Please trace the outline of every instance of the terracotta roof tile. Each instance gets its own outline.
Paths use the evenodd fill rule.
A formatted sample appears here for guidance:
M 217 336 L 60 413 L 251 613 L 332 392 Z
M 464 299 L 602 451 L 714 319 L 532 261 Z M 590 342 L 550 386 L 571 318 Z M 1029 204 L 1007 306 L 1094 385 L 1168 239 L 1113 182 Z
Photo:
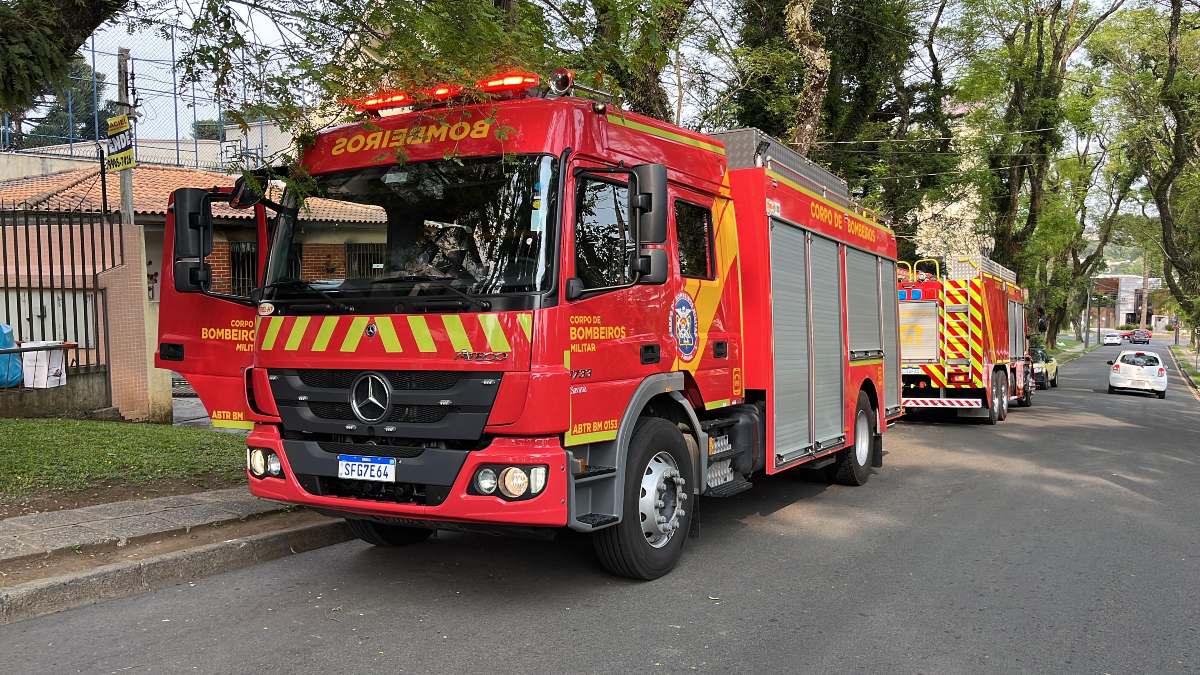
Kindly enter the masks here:
M 103 207 L 99 169 L 84 168 L 0 181 L 0 207 L 8 205 L 24 205 L 66 210 L 101 211 Z M 174 190 L 184 187 L 232 186 L 236 176 L 215 172 L 185 168 L 145 165 L 134 168 L 134 213 L 148 215 L 165 215 L 169 196 Z M 301 219 L 353 222 L 385 222 L 386 215 L 382 208 L 315 198 L 308 200 Z M 108 207 L 111 213 L 118 211 L 120 205 L 118 175 L 108 174 Z M 253 218 L 253 210 L 235 210 L 217 203 L 214 207 L 214 216 L 225 218 Z

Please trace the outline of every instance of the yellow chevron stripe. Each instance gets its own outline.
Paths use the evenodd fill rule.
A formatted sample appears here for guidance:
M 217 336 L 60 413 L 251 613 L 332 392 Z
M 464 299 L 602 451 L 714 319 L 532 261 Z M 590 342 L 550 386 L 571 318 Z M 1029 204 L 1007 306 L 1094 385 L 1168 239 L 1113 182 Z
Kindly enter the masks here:
M 442 317 L 444 325 L 452 345 L 455 351 L 474 351 L 467 335 L 460 317 L 456 315 L 446 315 Z
M 369 322 L 369 318 L 365 316 L 357 316 L 351 321 L 349 329 L 344 339 L 340 349 L 341 352 L 352 352 L 356 351 L 365 329 Z
M 407 318 L 411 331 L 419 351 L 425 353 L 438 351 L 436 345 L 432 336 L 427 322 L 425 316 L 414 316 L 410 315 Z
M 497 352 L 508 352 L 512 351 L 511 346 L 508 341 L 498 316 L 495 314 L 479 314 L 478 319 L 486 337 L 490 350 Z
M 531 340 L 532 328 L 532 313 L 522 313 L 517 315 L 517 318 L 520 326 L 524 333 L 527 340 Z
M 296 351 L 299 347 L 305 335 L 311 317 L 307 316 L 300 316 L 295 319 L 291 330 L 284 347 L 285 351 Z
M 390 353 L 401 352 L 402 350 L 394 325 L 390 317 L 375 317 L 376 324 L 378 329 L 378 333 L 385 350 Z
M 265 351 L 273 349 L 283 322 L 283 317 L 276 316 L 266 318 L 267 327 L 265 331 L 261 348 Z
M 328 316 L 323 319 L 316 336 L 313 344 L 312 351 L 317 352 L 322 352 L 326 350 L 332 335 L 339 321 L 339 317 L 335 316 Z

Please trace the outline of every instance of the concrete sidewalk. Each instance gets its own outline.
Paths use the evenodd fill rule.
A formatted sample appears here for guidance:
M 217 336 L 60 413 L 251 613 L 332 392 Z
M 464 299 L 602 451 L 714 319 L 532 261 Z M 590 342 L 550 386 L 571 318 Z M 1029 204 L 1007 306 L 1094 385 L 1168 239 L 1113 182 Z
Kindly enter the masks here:
M 33 556 L 47 555 L 57 551 L 109 545 L 123 546 L 130 540 L 183 531 L 203 526 L 220 524 L 284 510 L 284 505 L 259 499 L 250 495 L 245 486 L 183 495 L 108 503 L 76 509 L 37 513 L 0 520 L 0 563 Z

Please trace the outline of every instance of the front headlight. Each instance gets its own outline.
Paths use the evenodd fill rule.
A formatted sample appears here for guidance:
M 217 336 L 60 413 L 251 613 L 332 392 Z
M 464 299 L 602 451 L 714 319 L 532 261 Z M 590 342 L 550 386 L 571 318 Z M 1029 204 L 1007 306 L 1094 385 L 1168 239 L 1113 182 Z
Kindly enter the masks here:
M 1045 369 L 1044 365 L 1038 364 L 1034 364 L 1033 368 L 1033 372 L 1037 373 L 1039 372 L 1043 372 Z

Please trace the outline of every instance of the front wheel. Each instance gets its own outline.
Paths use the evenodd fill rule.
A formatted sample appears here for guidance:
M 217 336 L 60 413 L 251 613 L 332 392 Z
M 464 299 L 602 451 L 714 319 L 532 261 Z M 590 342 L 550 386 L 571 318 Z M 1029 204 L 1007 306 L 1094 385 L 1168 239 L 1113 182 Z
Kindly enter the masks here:
M 1006 420 L 1009 412 L 1010 402 L 1010 395 L 1011 391 L 1007 371 L 1001 371 L 999 379 L 999 399 L 1000 403 L 999 410 L 999 421 Z
M 1166 397 L 1166 392 L 1165 390 L 1160 392 L 1156 392 L 1157 397 L 1160 399 L 1165 399 Z
M 600 563 L 611 573 L 633 579 L 650 580 L 663 576 L 674 568 L 680 559 L 690 524 L 691 508 L 684 508 L 692 488 L 690 482 L 693 475 L 691 456 L 681 432 L 673 423 L 658 418 L 644 418 L 638 422 L 631 439 L 625 471 L 624 500 L 621 522 L 593 535 L 593 544 Z
M 1056 370 L 1053 377 L 1050 381 L 1050 387 L 1057 388 L 1058 386 L 1058 374 Z
M 860 486 L 866 483 L 870 476 L 871 453 L 874 445 L 875 433 L 875 412 L 866 393 L 860 391 L 854 420 L 854 445 L 850 448 L 841 451 L 837 463 L 830 467 L 834 482 L 844 485 Z

